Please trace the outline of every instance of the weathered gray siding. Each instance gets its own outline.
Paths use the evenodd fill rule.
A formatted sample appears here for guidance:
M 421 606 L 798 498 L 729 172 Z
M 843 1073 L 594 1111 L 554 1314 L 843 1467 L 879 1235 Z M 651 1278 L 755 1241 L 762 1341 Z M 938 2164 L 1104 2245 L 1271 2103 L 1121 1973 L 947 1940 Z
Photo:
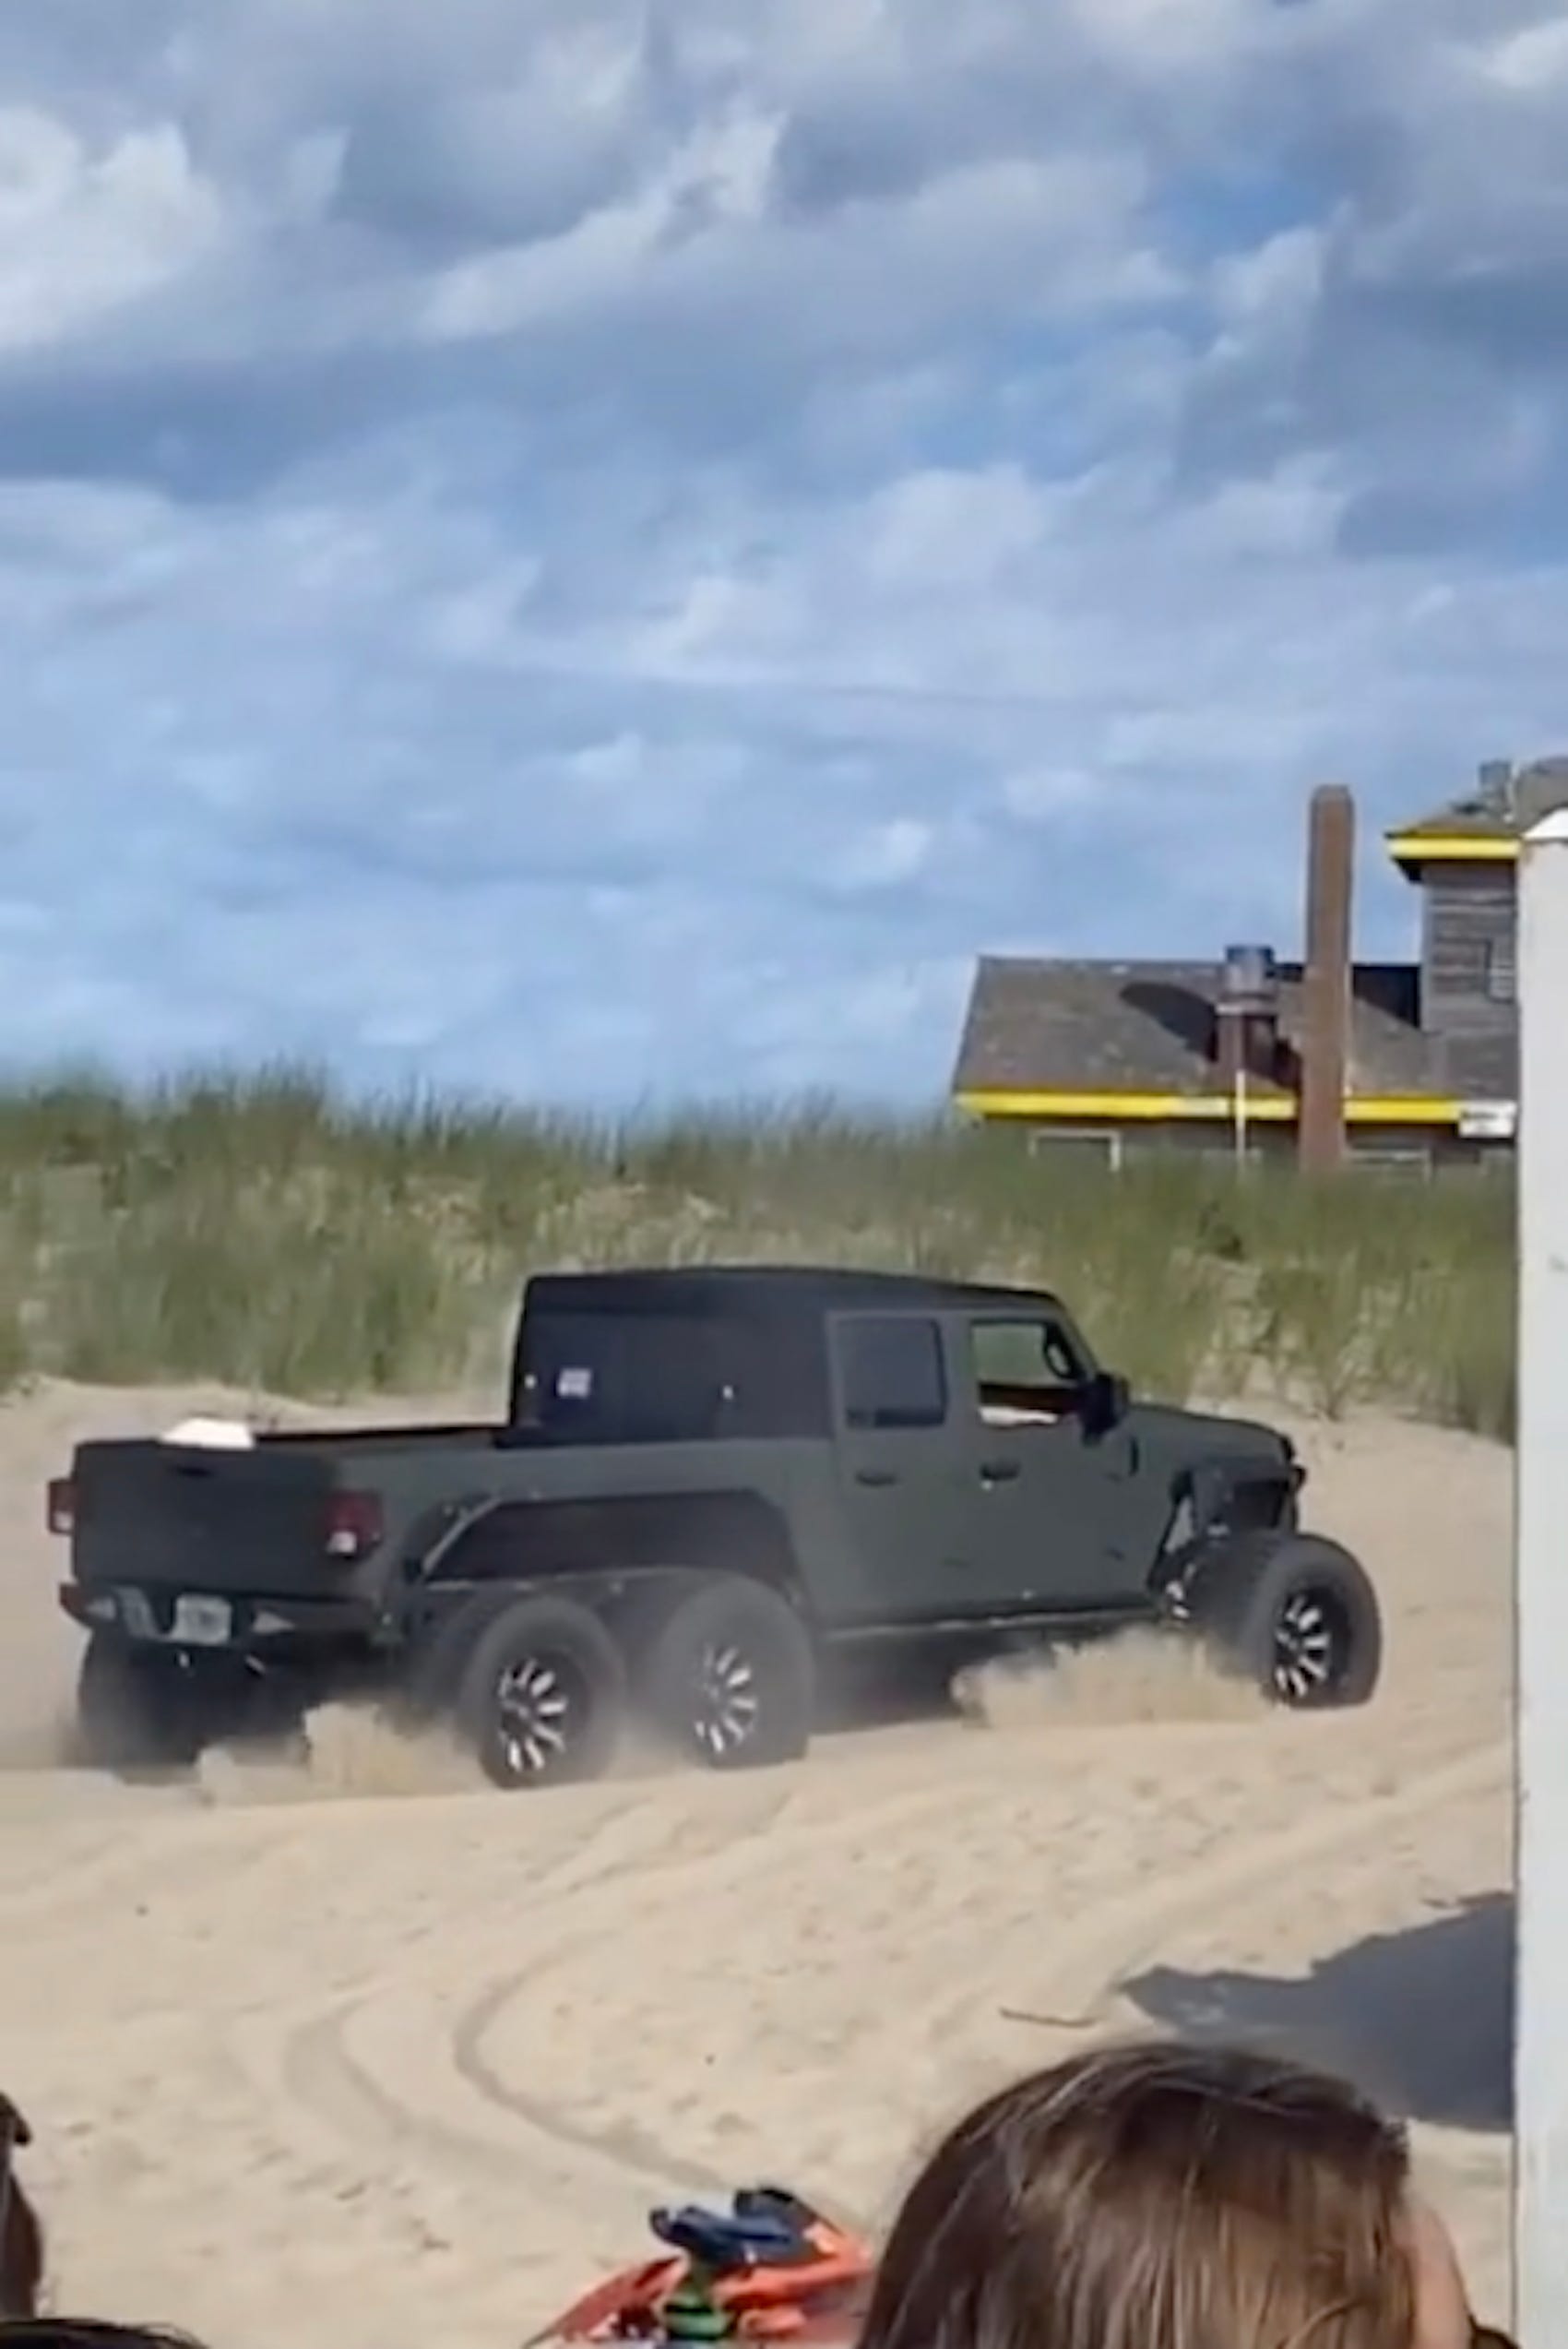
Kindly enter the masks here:
M 1511 866 L 1479 865 L 1430 870 L 1424 887 L 1422 952 L 1421 1025 L 1429 1034 L 1511 1033 L 1516 1023 L 1515 944 L 1516 938 L 1515 874 Z

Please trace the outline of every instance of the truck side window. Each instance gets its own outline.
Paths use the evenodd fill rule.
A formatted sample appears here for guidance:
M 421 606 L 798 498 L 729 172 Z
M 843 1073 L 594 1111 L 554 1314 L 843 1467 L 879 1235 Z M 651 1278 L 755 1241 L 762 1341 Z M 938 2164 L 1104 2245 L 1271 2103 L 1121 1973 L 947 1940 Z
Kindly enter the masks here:
M 846 1425 L 857 1430 L 900 1430 L 942 1425 L 946 1414 L 946 1385 L 939 1326 L 934 1321 L 902 1316 L 858 1316 L 838 1323 L 836 1338 Z
M 1054 1424 L 1075 1410 L 1087 1373 L 1063 1330 L 1047 1317 L 1024 1319 L 980 1319 L 970 1325 L 971 1361 L 980 1415 L 990 1425 Z

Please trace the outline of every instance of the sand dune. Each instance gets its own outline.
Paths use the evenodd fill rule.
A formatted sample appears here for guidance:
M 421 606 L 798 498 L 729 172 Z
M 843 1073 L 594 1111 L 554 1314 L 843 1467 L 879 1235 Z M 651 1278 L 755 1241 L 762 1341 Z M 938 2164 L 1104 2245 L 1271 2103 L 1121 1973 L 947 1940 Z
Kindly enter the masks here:
M 1356 2068 L 1414 2115 L 1434 2187 L 1456 2217 L 1485 2305 L 1502 2306 L 1507 2155 L 1509 1461 L 1490 1447 L 1388 1423 L 1303 1431 L 1316 1520 L 1360 1547 L 1383 1585 L 1391 1620 L 1387 1689 L 1366 1714 L 1315 1723 L 1261 1712 L 1246 1695 L 1139 1642 L 1048 1672 L 980 1675 L 950 1719 L 824 1736 L 807 1765 L 737 1782 L 650 1774 L 534 1801 L 472 1791 L 468 1765 L 435 1740 L 411 1749 L 337 1707 L 316 1721 L 309 1765 L 211 1759 L 189 1788 L 129 1791 L 51 1768 L 75 1643 L 54 1610 L 40 1493 L 77 1431 L 161 1426 L 186 1409 L 232 1407 L 220 1394 L 105 1396 L 55 1388 L 0 1413 L 0 1498 L 11 1527 L 0 1687 L 0 1958 L 9 2084 L 41 2125 L 32 2172 L 53 2219 L 62 2298 L 186 2323 L 226 2349 L 374 2349 L 435 2337 L 457 2349 L 513 2343 L 602 2261 L 639 2247 L 643 2211 L 658 2197 L 781 2176 L 874 2224 L 931 2131 L 980 2088 L 1104 2032 L 1151 2027 L 1265 2034 Z

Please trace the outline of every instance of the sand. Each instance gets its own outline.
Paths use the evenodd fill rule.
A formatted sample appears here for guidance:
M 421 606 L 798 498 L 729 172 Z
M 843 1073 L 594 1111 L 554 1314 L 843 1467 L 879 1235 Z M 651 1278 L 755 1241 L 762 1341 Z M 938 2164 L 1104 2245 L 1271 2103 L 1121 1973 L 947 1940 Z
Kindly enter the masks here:
M 1265 2036 L 1355 2069 L 1413 2118 L 1423 2168 L 1458 2230 L 1482 2307 L 1504 2308 L 1508 2157 L 1510 1461 L 1494 1447 L 1388 1422 L 1303 1429 L 1313 1520 L 1359 1547 L 1384 1588 L 1391 1651 L 1384 1691 L 1364 1713 L 1314 1722 L 1272 1714 L 1142 1640 L 1046 1675 L 981 1675 L 946 1717 L 824 1735 L 802 1766 L 731 1781 L 633 1773 L 594 1789 L 511 1800 L 474 1787 L 460 1756 L 403 1746 L 351 1715 L 320 1719 L 310 1771 L 210 1759 L 193 1787 L 130 1790 L 49 1766 L 77 1643 L 52 1602 L 60 1560 L 42 1531 L 42 1484 L 80 1433 L 160 1427 L 221 1395 L 103 1394 L 56 1387 L 0 1409 L 0 1511 L 7 1527 L 0 1685 L 0 1969 L 6 2080 L 38 2128 L 28 2170 L 52 2224 L 60 2302 L 188 2325 L 220 2349 L 388 2349 L 438 2339 L 446 2349 L 513 2344 L 606 2262 L 639 2252 L 651 2201 L 780 2179 L 875 2227 L 932 2132 L 981 2089 L 1104 2034 L 1153 2028 Z

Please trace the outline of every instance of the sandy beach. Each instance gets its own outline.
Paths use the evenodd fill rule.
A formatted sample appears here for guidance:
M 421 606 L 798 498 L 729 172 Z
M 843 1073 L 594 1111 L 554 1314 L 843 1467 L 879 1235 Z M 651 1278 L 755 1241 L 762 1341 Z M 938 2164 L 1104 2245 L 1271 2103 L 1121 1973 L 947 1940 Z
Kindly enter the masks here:
M 987 1675 L 950 1716 L 825 1735 L 804 1766 L 731 1781 L 635 1772 L 587 1791 L 510 1800 L 473 1787 L 461 1762 L 338 1711 L 318 1718 L 309 1771 L 210 1759 L 191 1788 L 126 1789 L 50 1766 L 77 1643 L 52 1599 L 62 1559 L 42 1531 L 42 1485 L 80 1434 L 156 1428 L 215 1397 L 53 1388 L 0 1409 L 0 1507 L 8 1528 L 0 1694 L 0 1991 L 7 2021 L 3 2078 L 36 2124 L 29 2171 L 51 2222 L 61 2303 L 185 2324 L 221 2349 L 386 2349 L 435 2340 L 457 2349 L 513 2345 L 604 2263 L 640 2252 L 648 2204 L 767 2177 L 876 2226 L 930 2133 L 982 2088 L 1105 2033 L 1150 2028 L 1266 2035 L 1355 2069 L 1413 2118 L 1427 2176 L 1458 2227 L 1482 2309 L 1502 2312 L 1506 2275 L 1511 1459 L 1496 1447 L 1388 1421 L 1296 1428 L 1312 1470 L 1311 1519 L 1360 1549 L 1380 1583 L 1388 1616 L 1388 1677 L 1364 1714 L 1287 1720 L 1144 1640 L 1013 1680 Z

